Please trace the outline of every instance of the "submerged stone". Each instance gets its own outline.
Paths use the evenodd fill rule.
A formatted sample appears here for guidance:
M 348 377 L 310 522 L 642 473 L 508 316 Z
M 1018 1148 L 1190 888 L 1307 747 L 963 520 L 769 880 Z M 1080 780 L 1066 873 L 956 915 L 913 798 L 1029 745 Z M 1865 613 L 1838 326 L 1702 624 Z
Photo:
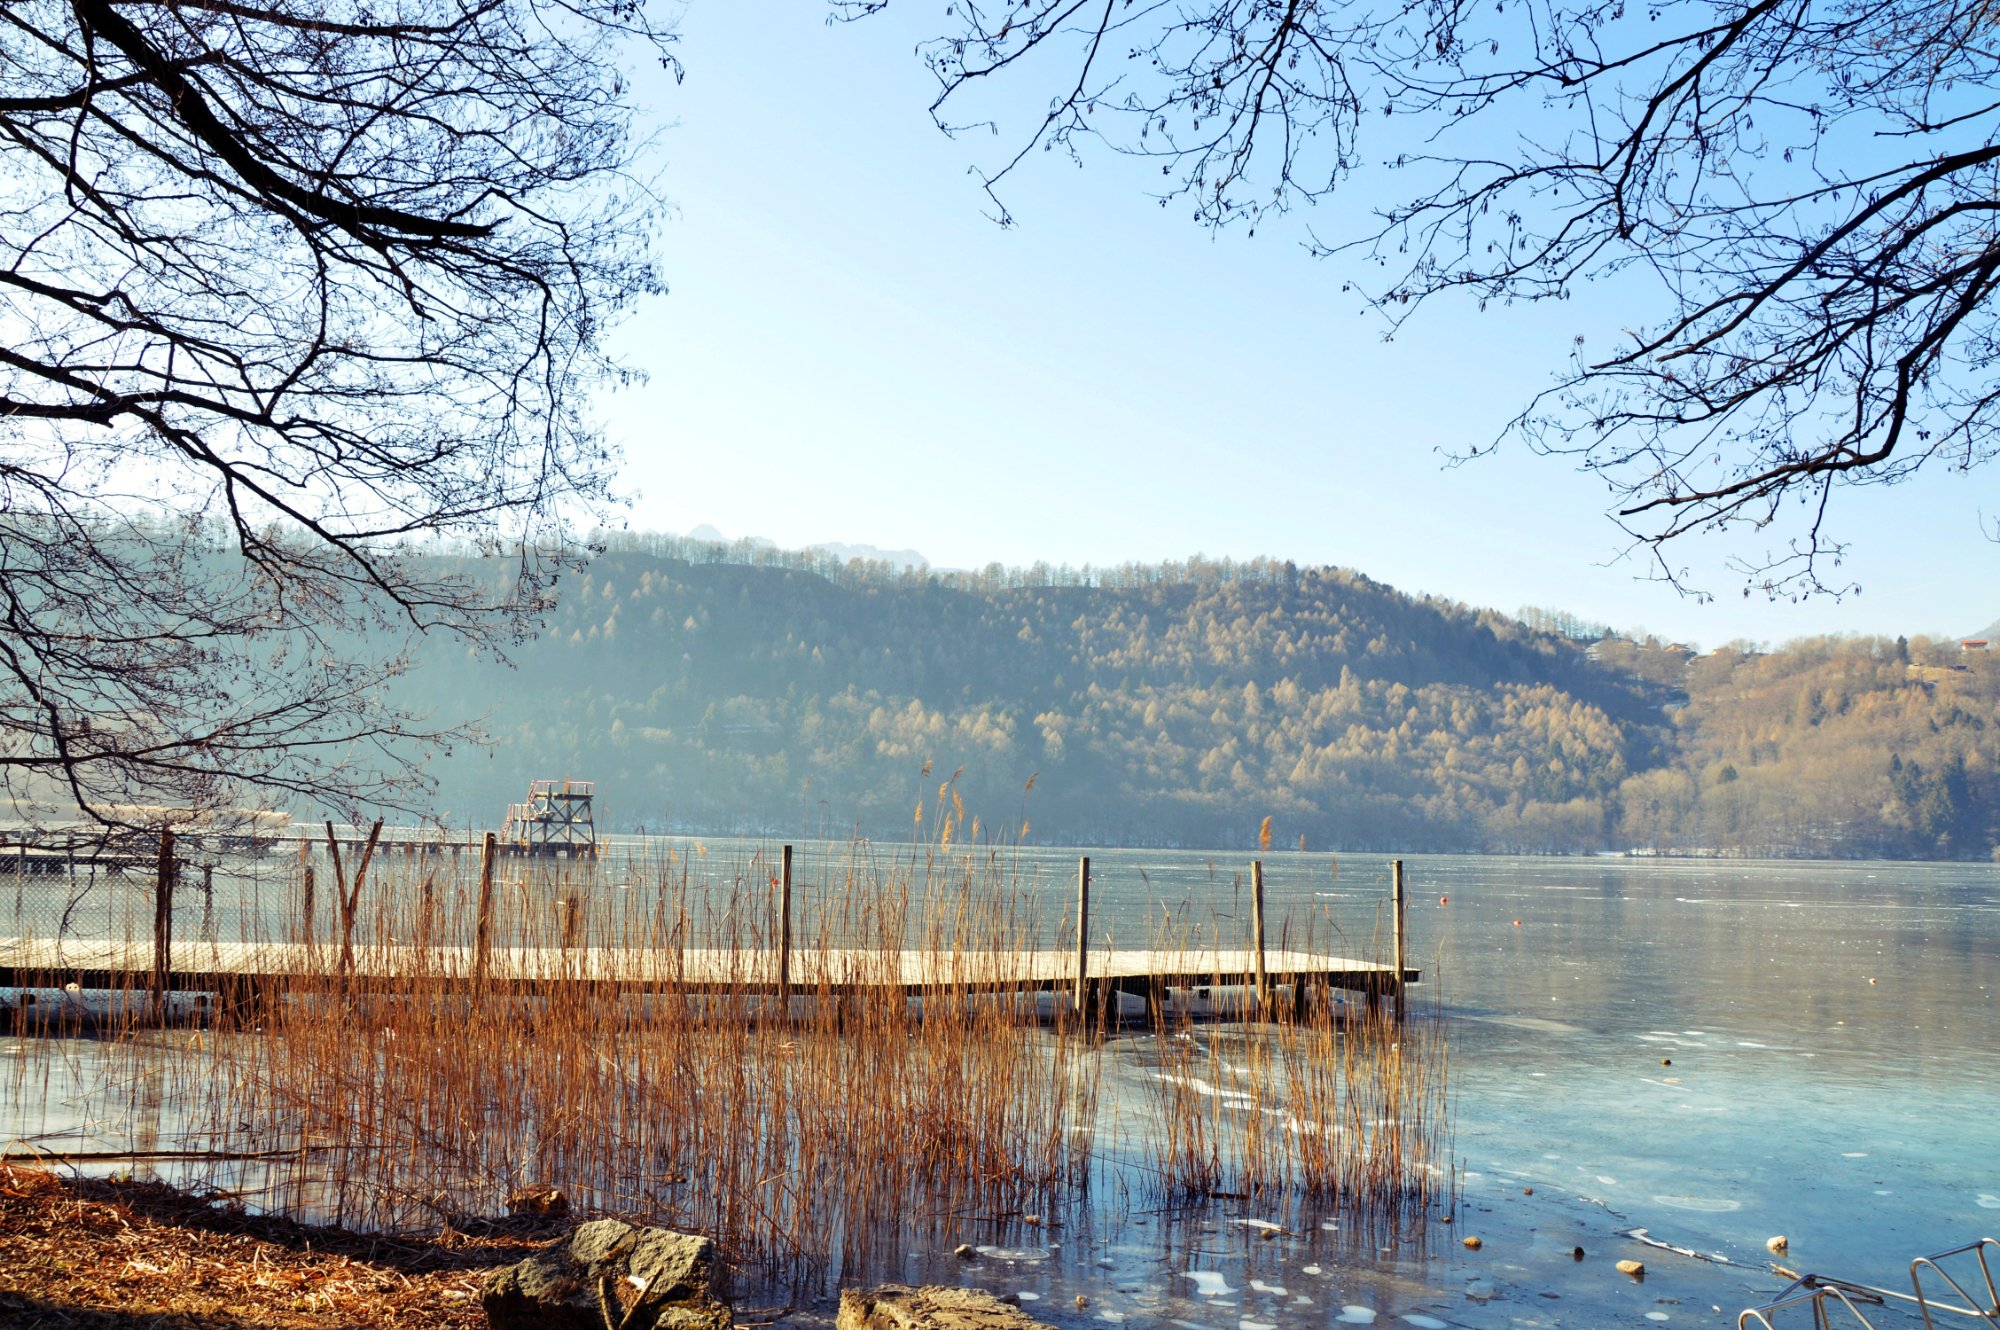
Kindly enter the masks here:
M 935 1286 L 914 1287 L 889 1284 L 870 1290 L 844 1290 L 841 1295 L 835 1330 L 1051 1330 L 1012 1304 L 984 1290 Z
M 731 1330 L 732 1317 L 726 1291 L 726 1276 L 713 1244 L 705 1237 L 607 1219 L 581 1224 L 565 1240 L 489 1277 L 482 1290 L 482 1302 L 491 1330 L 641 1330 Z
M 546 1184 L 536 1184 L 518 1189 L 507 1198 L 508 1211 L 513 1216 L 545 1220 L 557 1220 L 567 1217 L 570 1208 L 566 1196 L 559 1188 Z

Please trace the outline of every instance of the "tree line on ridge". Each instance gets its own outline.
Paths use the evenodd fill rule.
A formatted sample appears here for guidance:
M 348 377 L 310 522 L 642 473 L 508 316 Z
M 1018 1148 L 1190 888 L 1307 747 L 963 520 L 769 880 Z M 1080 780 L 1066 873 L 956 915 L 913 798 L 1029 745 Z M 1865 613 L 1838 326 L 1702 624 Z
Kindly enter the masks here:
M 439 810 L 453 821 L 489 825 L 533 776 L 595 778 L 606 826 L 623 830 L 911 836 L 947 778 L 986 836 L 1052 842 L 1226 846 L 1248 844 L 1269 815 L 1281 844 L 1323 849 L 1569 853 L 1627 849 L 1767 855 L 1987 858 L 2000 837 L 1996 673 L 1989 656 L 1949 641 L 1822 637 L 1763 651 L 1741 643 L 1700 654 L 1677 644 L 1619 636 L 1544 610 L 1514 616 L 1401 593 L 1351 570 L 1259 560 L 937 573 L 754 547 L 621 534 L 563 591 L 545 629 L 502 670 L 458 650 L 433 653 L 399 683 L 403 699 L 452 719 L 481 714 L 494 746 L 439 761 Z

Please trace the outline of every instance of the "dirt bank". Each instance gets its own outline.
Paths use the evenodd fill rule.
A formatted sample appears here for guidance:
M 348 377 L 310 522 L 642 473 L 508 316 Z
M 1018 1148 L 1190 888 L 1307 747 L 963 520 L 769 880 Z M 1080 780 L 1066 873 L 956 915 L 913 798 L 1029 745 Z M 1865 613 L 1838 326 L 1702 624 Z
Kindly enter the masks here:
M 549 1235 L 497 1225 L 476 1234 L 445 1228 L 438 1236 L 385 1238 L 244 1213 L 221 1198 L 194 1197 L 158 1183 L 89 1179 L 0 1164 L 0 1327 L 89 1327 L 95 1330 L 246 1327 L 317 1328 L 484 1327 L 477 1289 L 485 1271 L 517 1260 Z

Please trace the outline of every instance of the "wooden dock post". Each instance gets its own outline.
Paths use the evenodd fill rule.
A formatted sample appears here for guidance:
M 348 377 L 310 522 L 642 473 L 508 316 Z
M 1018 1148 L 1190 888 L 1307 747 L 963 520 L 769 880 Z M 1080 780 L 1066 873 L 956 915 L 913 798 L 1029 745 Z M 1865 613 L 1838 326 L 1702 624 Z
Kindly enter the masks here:
M 420 886 L 420 904 L 416 943 L 419 953 L 419 964 L 427 967 L 434 933 L 435 921 L 435 887 L 436 869 L 427 870 Z
M 345 886 L 336 878 L 336 893 L 338 901 L 341 931 L 341 942 L 339 965 L 343 986 L 354 968 L 353 939 L 358 900 L 369 865 L 378 843 L 383 827 L 383 820 L 378 818 L 373 825 L 362 852 L 351 886 Z
M 484 837 L 480 870 L 479 895 L 475 930 L 473 979 L 476 986 L 484 985 L 490 953 L 494 863 L 496 858 L 497 838 L 493 832 L 487 832 Z
M 299 840 L 299 856 L 302 873 L 302 889 L 300 939 L 309 949 L 313 943 L 316 884 L 315 869 L 310 859 L 311 848 L 309 840 L 302 835 Z
M 1404 976 L 1406 971 L 1406 940 L 1405 881 L 1403 860 L 1392 860 L 1393 934 L 1393 962 L 1394 966 L 1393 985 L 1395 1019 L 1400 1022 L 1406 1018 L 1406 997 Z
M 1085 1015 L 1087 1004 L 1088 967 L 1090 858 L 1083 855 L 1079 860 L 1078 881 L 1078 908 L 1076 946 L 1076 963 L 1074 989 L 1074 1003 L 1079 1019 Z
M 154 944 L 153 967 L 149 988 L 150 1000 L 156 1019 L 164 1014 L 171 974 L 172 910 L 176 872 L 173 830 L 168 827 L 161 830 L 158 854 L 154 922 Z
M 792 884 L 793 846 L 787 844 L 782 847 L 779 892 L 778 970 L 777 989 L 780 1019 L 788 1019 L 789 1012 L 792 935 Z
M 1268 1016 L 1270 995 L 1266 965 L 1266 943 L 1263 866 L 1260 859 L 1252 863 L 1252 919 L 1254 955 L 1255 1000 L 1259 1017 Z

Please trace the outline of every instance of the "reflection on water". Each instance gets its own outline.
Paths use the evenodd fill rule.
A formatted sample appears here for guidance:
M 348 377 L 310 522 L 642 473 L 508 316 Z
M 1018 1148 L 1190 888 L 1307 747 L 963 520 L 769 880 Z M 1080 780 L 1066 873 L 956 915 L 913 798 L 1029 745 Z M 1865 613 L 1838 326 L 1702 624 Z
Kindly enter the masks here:
M 1073 1215 L 1029 1226 L 1021 1215 L 939 1216 L 934 1242 L 847 1277 L 969 1282 L 1039 1298 L 1034 1314 L 1069 1325 L 1139 1323 L 1243 1329 L 1311 1323 L 1453 1326 L 1723 1323 L 1779 1286 L 1763 1243 L 1786 1233 L 1791 1266 L 1895 1283 L 1910 1257 L 2000 1229 L 2000 871 L 1990 866 L 1425 857 L 1408 860 L 1413 959 L 1442 990 L 1448 1011 L 1463 1198 L 1451 1224 L 1399 1232 L 1353 1231 L 1342 1218 L 1269 1201 L 1219 1199 L 1201 1212 L 1149 1211 L 1132 1182 L 1107 1174 Z M 84 1141 L 171 1146 L 188 1127 L 146 1086 L 102 1086 L 87 1043 L 29 1060 L 18 1041 L 0 1043 L 1 1134 L 47 1146 Z M 1248 933 L 1247 857 L 1155 851 L 1093 852 L 1093 939 L 1138 945 L 1166 923 L 1229 942 Z M 1278 854 L 1265 859 L 1272 929 L 1346 955 L 1379 954 L 1387 929 L 1388 865 L 1383 857 Z M 1073 854 L 1022 850 L 1021 867 L 1060 902 L 1074 886 Z M 1108 1040 L 1106 1084 L 1157 1074 L 1147 1038 Z M 1633 1230 L 1723 1260 L 1691 1260 L 1624 1237 Z M 1611 1265 L 1625 1256 L 1647 1262 L 1643 1284 L 1616 1275 Z M 810 909 L 813 848 L 804 848 L 802 898 Z M 708 842 L 708 854 L 743 853 L 738 843 Z

